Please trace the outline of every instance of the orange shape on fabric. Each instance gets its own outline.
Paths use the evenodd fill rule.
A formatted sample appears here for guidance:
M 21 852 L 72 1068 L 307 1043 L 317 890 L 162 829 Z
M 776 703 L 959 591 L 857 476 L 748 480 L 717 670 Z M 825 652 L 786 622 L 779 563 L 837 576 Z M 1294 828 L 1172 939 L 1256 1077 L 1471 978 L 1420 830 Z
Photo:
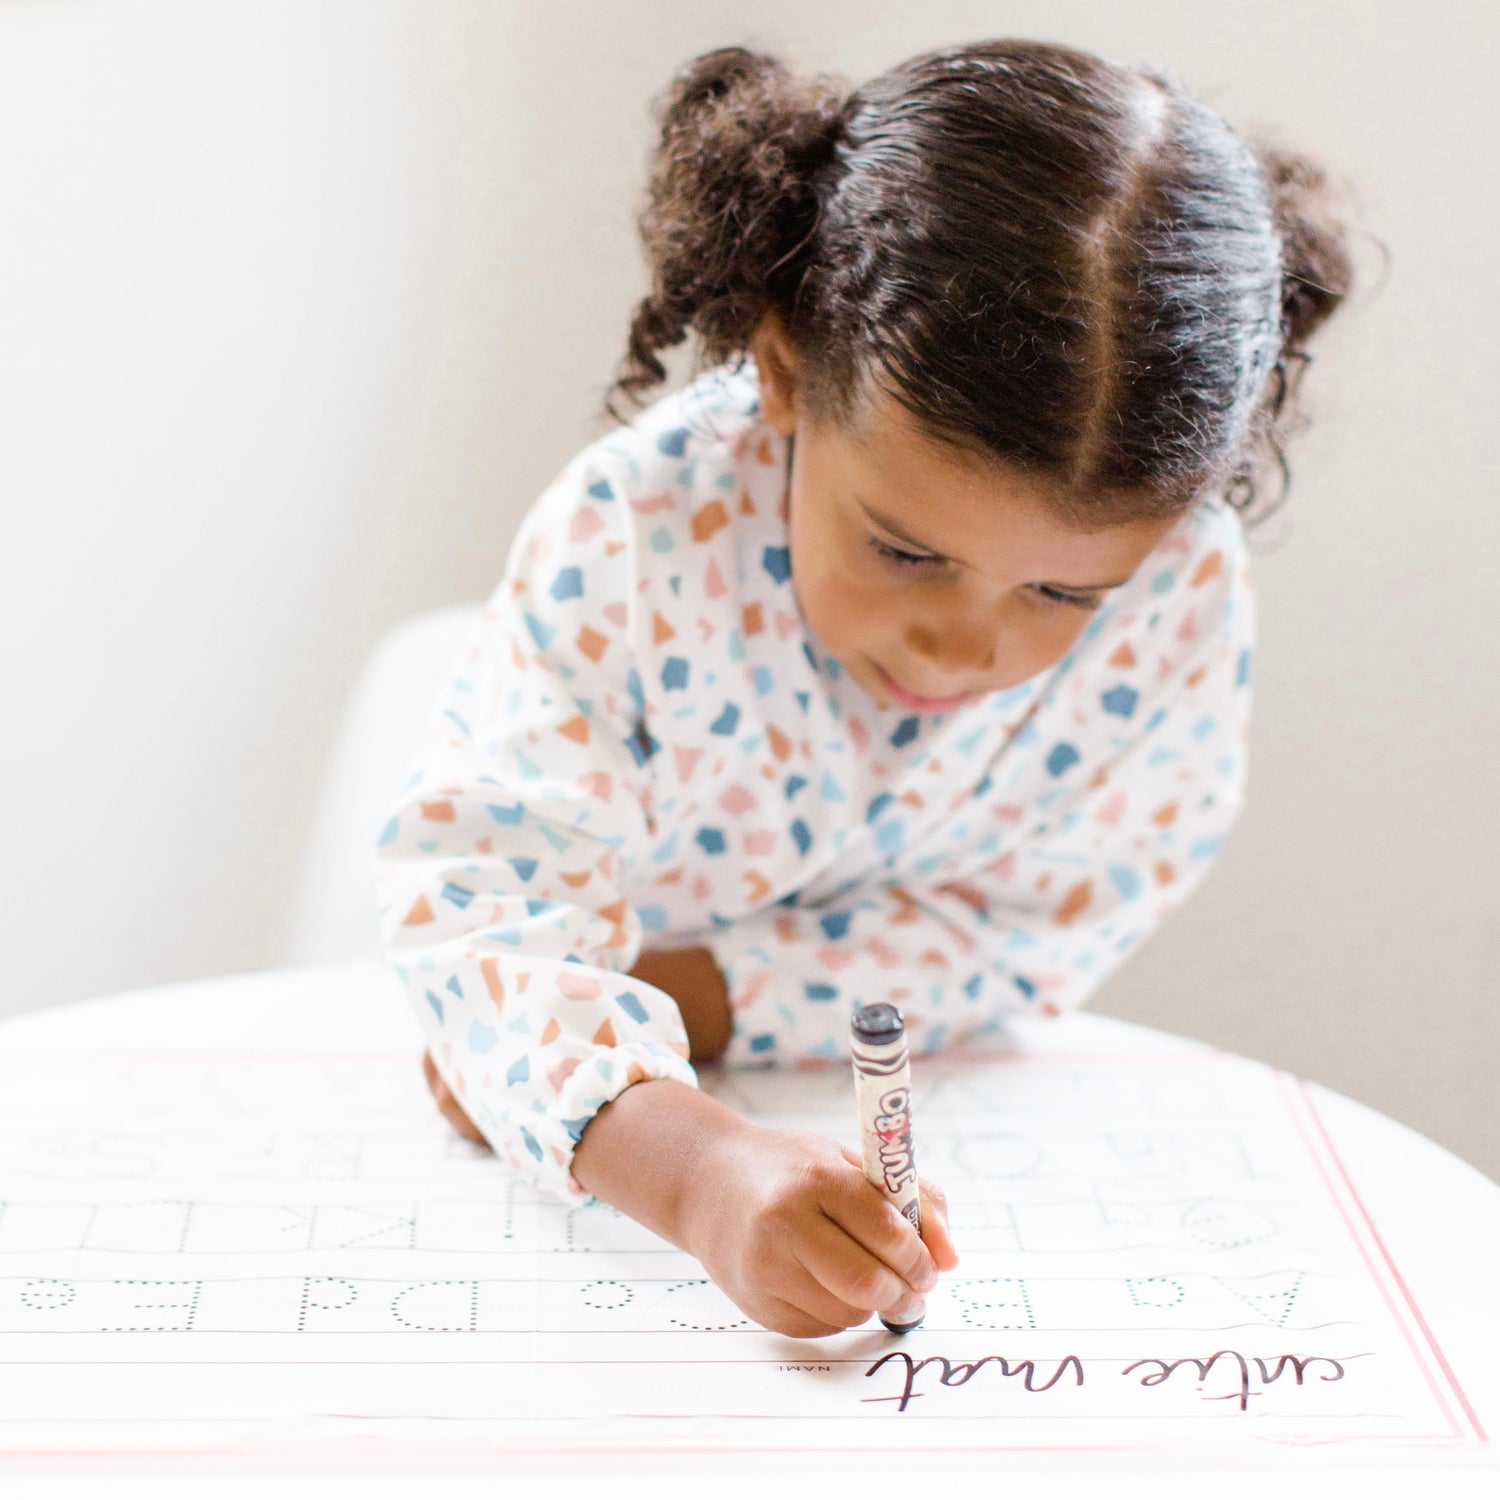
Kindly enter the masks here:
M 596 978 L 583 974 L 570 974 L 563 972 L 557 976 L 557 988 L 563 997 L 570 1000 L 588 1000 L 597 999 L 602 992 L 601 984 Z
M 539 1045 L 547 1045 L 558 1037 L 561 1033 L 561 1027 L 556 1017 L 551 1017 L 548 1021 L 541 1034 L 539 1040 Z
M 627 623 L 628 615 L 627 605 L 622 601 L 612 601 L 603 607 L 602 612 L 607 620 L 618 628 L 623 629 Z
M 585 625 L 577 636 L 575 644 L 582 654 L 596 663 L 601 660 L 609 644 L 609 638 L 591 627 Z
M 625 899 L 618 899 L 598 909 L 600 916 L 613 923 L 623 922 L 629 909 Z
M 563 1085 L 576 1069 L 580 1060 L 574 1057 L 565 1059 L 547 1072 L 547 1077 L 554 1091 L 560 1091 Z
M 632 1062 L 627 1071 L 627 1086 L 650 1080 L 651 1076 L 645 1068 L 638 1062 Z
M 778 760 L 785 760 L 792 754 L 793 744 L 789 736 L 775 725 L 767 725 L 767 732 L 768 740 L 773 753 Z
M 1085 880 L 1072 887 L 1067 893 L 1063 901 L 1054 914 L 1054 919 L 1061 925 L 1069 925 L 1088 908 L 1092 898 L 1092 881 Z
M 690 1053 L 690 1048 L 688 1043 L 684 1042 L 668 1042 L 669 1049 L 685 1060 L 689 1059 Z
M 750 637 L 761 633 L 764 629 L 764 615 L 762 606 L 757 602 L 744 607 L 742 618 L 744 636 Z
M 1165 886 L 1175 881 L 1175 870 L 1172 864 L 1166 861 L 1158 861 L 1154 867 L 1154 871 L 1158 884 Z
M 1128 641 L 1120 644 L 1108 659 L 1110 665 L 1122 668 L 1128 668 L 1137 665 L 1137 657 Z
M 743 877 L 748 885 L 747 900 L 754 904 L 759 904 L 764 901 L 772 889 L 770 882 L 757 869 L 744 872 Z
M 653 642 L 658 644 L 675 637 L 677 633 L 674 627 L 662 616 L 660 612 L 656 611 L 653 618 Z
M 1198 587 L 1219 575 L 1223 572 L 1223 558 L 1220 551 L 1215 550 L 1202 560 L 1191 579 L 1191 587 Z
M 713 599 L 720 598 L 727 594 L 728 587 L 716 558 L 711 558 L 708 566 L 705 572 L 704 583 L 706 597 Z
M 587 885 L 592 877 L 590 872 L 585 870 L 580 872 L 572 871 L 559 871 L 560 877 L 567 886 L 572 889 L 580 889 Z
M 578 785 L 581 790 L 608 803 L 612 796 L 612 777 L 607 772 L 597 771 L 586 773 L 578 778 Z
M 587 719 L 581 713 L 558 727 L 558 731 L 560 735 L 581 745 L 587 744 L 590 738 L 590 728 Z
M 739 513 L 743 515 L 752 515 L 756 514 L 756 510 L 748 490 L 742 490 L 739 508 Z
M 611 1046 L 618 1046 L 618 1040 L 610 1019 L 606 1018 L 596 1031 L 591 1039 L 594 1045 Z
M 1201 666 L 1190 673 L 1186 680 L 1186 686 L 1191 689 L 1197 687 L 1207 674 L 1208 668 L 1205 666 Z
M 773 461 L 773 453 L 769 442 L 764 436 L 756 446 L 755 455 L 756 461 L 763 465 L 770 465 Z
M 685 747 L 674 745 L 673 749 L 676 766 L 680 781 L 685 782 L 689 779 L 702 753 L 701 749 Z
M 491 1000 L 498 1009 L 502 1009 L 504 1004 L 504 986 L 499 974 L 499 959 L 492 957 L 482 959 L 480 966 L 481 973 Z
M 429 821 L 454 822 L 455 817 L 454 806 L 450 800 L 442 800 L 433 802 L 423 802 L 419 804 L 423 818 Z
M 692 516 L 691 529 L 693 539 L 700 543 L 705 542 L 730 523 L 725 508 L 721 502 L 714 500 L 702 507 Z
M 420 896 L 412 906 L 403 920 L 402 925 L 422 925 L 433 922 L 435 918 L 431 908 L 425 896 Z
M 1151 821 L 1161 827 L 1170 826 L 1176 819 L 1178 812 L 1178 803 L 1170 802 L 1159 809 L 1152 816 Z
M 919 961 L 923 966 L 948 968 L 948 959 L 937 949 L 927 949 L 920 956 Z

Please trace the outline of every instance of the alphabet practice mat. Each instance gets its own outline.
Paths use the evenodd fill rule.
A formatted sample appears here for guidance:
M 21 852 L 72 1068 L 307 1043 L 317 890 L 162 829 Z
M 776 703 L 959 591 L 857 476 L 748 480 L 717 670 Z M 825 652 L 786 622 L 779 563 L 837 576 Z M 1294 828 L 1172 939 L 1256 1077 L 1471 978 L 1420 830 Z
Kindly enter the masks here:
M 901 1339 L 871 1324 L 818 1342 L 780 1338 L 749 1323 L 688 1257 L 607 1207 L 545 1203 L 440 1120 L 423 1084 L 414 1024 L 373 1028 L 384 1050 L 278 1052 L 271 1021 L 249 1047 L 159 1050 L 116 1043 L 77 1053 L 9 1043 L 0 1062 L 0 1455 L 189 1455 L 346 1450 L 397 1458 L 512 1453 L 1164 1450 L 1244 1444 L 1247 1459 L 1289 1444 L 1418 1444 L 1474 1454 L 1483 1438 L 1467 1401 L 1348 1181 L 1309 1095 L 1288 1075 L 1204 1048 L 1104 1054 L 1069 1050 L 1065 1022 L 1044 1043 L 914 1062 L 914 1113 L 919 1170 L 948 1189 L 961 1263 L 929 1300 L 925 1325 Z M 853 1087 L 846 1067 L 818 1071 L 705 1073 L 705 1085 L 756 1120 L 855 1142 Z

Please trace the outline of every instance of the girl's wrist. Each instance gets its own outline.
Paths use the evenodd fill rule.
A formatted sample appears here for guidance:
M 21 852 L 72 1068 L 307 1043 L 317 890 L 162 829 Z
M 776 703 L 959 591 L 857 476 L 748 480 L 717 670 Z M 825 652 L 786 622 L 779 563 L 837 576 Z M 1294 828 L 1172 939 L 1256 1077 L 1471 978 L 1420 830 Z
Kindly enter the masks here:
M 573 1159 L 573 1176 L 584 1189 L 679 1247 L 694 1254 L 695 1186 L 700 1185 L 707 1158 L 720 1143 L 756 1128 L 724 1104 L 692 1086 L 673 1079 L 654 1079 L 633 1085 L 603 1107 L 584 1130 Z

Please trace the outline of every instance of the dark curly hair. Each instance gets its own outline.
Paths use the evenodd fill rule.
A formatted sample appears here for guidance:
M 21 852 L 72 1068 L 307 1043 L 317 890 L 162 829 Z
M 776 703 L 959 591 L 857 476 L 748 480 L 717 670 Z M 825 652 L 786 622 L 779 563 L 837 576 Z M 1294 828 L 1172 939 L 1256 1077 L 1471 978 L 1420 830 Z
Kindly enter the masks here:
M 653 280 L 631 323 L 628 352 L 609 397 L 638 401 L 667 374 L 659 354 L 696 333 L 705 363 L 742 358 L 764 314 L 777 312 L 798 349 L 814 411 L 845 420 L 872 385 L 888 391 L 935 438 L 1063 484 L 1069 518 L 1086 526 L 1181 511 L 1212 486 L 1240 511 L 1256 509 L 1260 474 L 1271 459 L 1289 484 L 1283 442 L 1304 421 L 1296 400 L 1309 338 L 1349 293 L 1353 271 L 1344 229 L 1328 208 L 1324 173 L 1307 158 L 1245 140 L 1169 75 L 1034 41 L 994 41 L 935 52 L 906 62 L 850 93 L 830 79 L 796 80 L 777 60 L 736 47 L 710 52 L 687 65 L 659 101 L 660 135 L 641 224 Z

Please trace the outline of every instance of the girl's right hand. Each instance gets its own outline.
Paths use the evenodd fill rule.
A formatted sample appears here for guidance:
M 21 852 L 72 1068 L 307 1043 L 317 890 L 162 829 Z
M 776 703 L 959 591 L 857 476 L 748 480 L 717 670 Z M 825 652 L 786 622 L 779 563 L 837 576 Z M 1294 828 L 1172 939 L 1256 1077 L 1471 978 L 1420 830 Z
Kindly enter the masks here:
M 682 1242 L 741 1310 L 769 1329 L 795 1337 L 821 1337 L 864 1323 L 875 1311 L 908 1322 L 917 1303 L 957 1261 L 946 1227 L 946 1201 L 938 1189 L 922 1183 L 922 1236 L 867 1180 L 856 1156 L 829 1140 L 815 1135 L 769 1130 L 746 1123 L 716 1140 L 697 1165 L 682 1207 Z

